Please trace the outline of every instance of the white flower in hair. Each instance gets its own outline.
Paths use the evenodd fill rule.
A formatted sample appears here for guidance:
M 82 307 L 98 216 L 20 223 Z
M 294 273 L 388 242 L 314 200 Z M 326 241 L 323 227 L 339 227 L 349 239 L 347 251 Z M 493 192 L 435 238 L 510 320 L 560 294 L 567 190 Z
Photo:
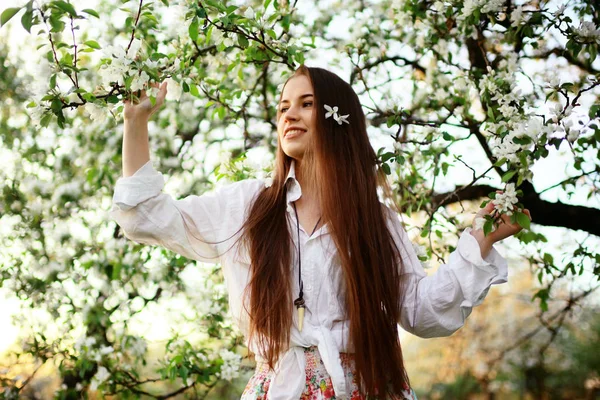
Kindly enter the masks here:
M 330 118 L 333 115 L 337 116 L 338 107 L 336 106 L 333 107 L 333 108 L 328 105 L 324 105 L 325 109 L 328 111 L 325 116 L 326 119 Z
M 338 123 L 340 126 L 344 122 L 348 124 L 349 124 L 349 121 L 346 119 L 350 116 L 349 115 L 339 116 L 336 114 L 335 113 L 334 118 Z
M 350 114 L 344 115 L 342 116 L 338 115 L 338 107 L 336 106 L 332 107 L 328 105 L 324 105 L 325 109 L 328 111 L 325 116 L 326 119 L 330 118 L 332 115 L 334 119 L 340 125 L 342 125 L 344 121 L 345 123 L 349 124 L 348 118 Z

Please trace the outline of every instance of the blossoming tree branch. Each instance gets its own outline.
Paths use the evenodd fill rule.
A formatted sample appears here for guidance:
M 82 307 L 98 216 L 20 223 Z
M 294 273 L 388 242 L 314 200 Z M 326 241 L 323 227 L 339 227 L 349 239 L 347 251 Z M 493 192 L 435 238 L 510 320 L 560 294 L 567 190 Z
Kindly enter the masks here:
M 471 0 L 421 2 L 406 0 L 357 1 L 331 2 L 275 0 L 233 2 L 217 0 L 99 1 L 34 0 L 2 10 L 0 17 L 3 32 L 20 23 L 28 36 L 20 60 L 3 59 L 9 99 L 2 104 L 10 118 L 3 126 L 2 154 L 10 154 L 10 164 L 23 166 L 0 171 L 4 186 L 0 211 L 7 234 L 3 241 L 1 284 L 24 301 L 53 317 L 43 325 L 32 325 L 23 338 L 21 350 L 40 365 L 51 359 L 60 364 L 58 396 L 68 397 L 89 389 L 119 396 L 169 398 L 184 392 L 209 393 L 220 381 L 234 379 L 244 367 L 240 353 L 241 337 L 226 315 L 227 302 L 218 269 L 201 266 L 166 251 L 144 247 L 125 240 L 117 225 L 104 218 L 120 168 L 123 100 L 136 100 L 143 89 L 154 103 L 157 93 L 156 83 L 167 82 L 168 99 L 149 127 L 154 166 L 172 178 L 170 193 L 179 197 L 200 193 L 223 181 L 270 175 L 270 164 L 253 161 L 250 153 L 272 154 L 276 144 L 276 107 L 281 83 L 301 63 L 338 68 L 360 94 L 378 152 L 379 166 L 394 184 L 394 199 L 408 218 L 407 225 L 424 263 L 442 261 L 458 231 L 473 223 L 490 235 L 503 222 L 517 223 L 525 228 L 511 244 L 511 254 L 520 254 L 537 273 L 539 284 L 529 295 L 540 304 L 540 327 L 557 330 L 576 303 L 597 292 L 600 273 L 597 240 L 600 235 L 599 185 L 600 173 L 599 79 L 600 11 L 597 4 L 585 2 L 519 2 Z M 179 332 L 170 335 L 164 356 L 150 378 L 139 374 L 150 356 L 147 341 L 129 327 L 154 306 L 169 307 L 176 298 L 186 299 L 190 310 L 179 318 L 203 334 L 193 341 Z M 547 227 L 558 227 L 570 250 L 548 249 Z M 202 283 L 190 288 L 184 276 L 191 267 L 202 272 Z M 577 279 L 585 281 L 566 297 L 557 289 Z M 13 394 L 26 390 L 28 379 L 11 383 Z M 43 333 L 50 324 L 56 332 L 51 338 Z M 524 208 L 531 210 L 536 225 L 531 225 Z M 176 389 L 157 386 L 161 382 L 172 382 Z M 489 215 L 477 211 L 487 207 L 492 211 Z M 18 65 L 36 66 L 32 71 Z

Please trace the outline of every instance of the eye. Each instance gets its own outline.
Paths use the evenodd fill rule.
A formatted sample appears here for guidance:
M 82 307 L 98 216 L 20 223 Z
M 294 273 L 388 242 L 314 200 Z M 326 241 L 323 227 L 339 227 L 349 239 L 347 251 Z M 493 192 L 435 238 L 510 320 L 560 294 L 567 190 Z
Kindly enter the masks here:
M 305 105 L 312 106 L 313 104 L 313 102 L 306 102 L 302 105 L 307 106 Z
M 282 107 L 280 110 L 280 112 L 284 112 L 289 108 L 287 107 Z

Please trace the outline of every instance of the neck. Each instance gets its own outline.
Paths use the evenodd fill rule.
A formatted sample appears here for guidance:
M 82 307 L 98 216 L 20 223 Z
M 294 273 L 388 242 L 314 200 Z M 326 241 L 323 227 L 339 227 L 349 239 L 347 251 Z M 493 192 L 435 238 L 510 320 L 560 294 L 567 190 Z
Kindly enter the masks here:
M 295 160 L 295 168 L 296 178 L 300 185 L 302 189 L 302 196 L 299 200 L 299 204 L 307 205 L 311 208 L 321 209 L 317 206 L 318 204 L 318 198 L 316 190 L 316 186 L 314 184 L 313 179 L 310 178 L 311 173 L 307 169 L 301 160 Z

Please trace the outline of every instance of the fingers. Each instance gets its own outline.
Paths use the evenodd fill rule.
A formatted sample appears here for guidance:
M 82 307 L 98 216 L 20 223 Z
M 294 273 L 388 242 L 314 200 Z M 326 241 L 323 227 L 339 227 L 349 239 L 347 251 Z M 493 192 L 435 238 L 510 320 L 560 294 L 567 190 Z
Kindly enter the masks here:
M 157 96 L 157 100 L 158 100 L 162 103 L 164 100 L 166 96 L 167 92 L 167 82 L 165 81 L 160 85 L 159 92 Z
M 490 200 L 486 205 L 484 208 L 480 208 L 476 214 L 478 215 L 476 216 L 482 216 L 490 214 L 493 210 L 494 209 L 494 205 L 493 201 Z
M 529 210 L 527 209 L 523 209 L 523 213 L 527 215 L 529 218 L 531 222 L 532 219 L 531 214 Z

